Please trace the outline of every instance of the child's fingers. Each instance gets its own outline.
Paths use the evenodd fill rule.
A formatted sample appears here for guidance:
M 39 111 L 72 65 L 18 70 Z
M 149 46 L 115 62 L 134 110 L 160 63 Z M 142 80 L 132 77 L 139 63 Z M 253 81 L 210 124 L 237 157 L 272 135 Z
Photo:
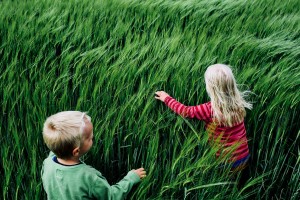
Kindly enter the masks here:
M 139 172 L 139 176 L 141 179 L 146 177 L 147 176 L 145 171 L 144 171 L 140 173 Z
M 140 178 L 141 179 L 145 178 L 147 176 L 146 173 L 145 169 L 144 168 L 140 168 L 135 170 L 134 170 Z
M 155 94 L 160 96 L 161 95 L 165 92 L 163 91 L 156 91 Z
M 146 171 L 144 170 L 139 172 L 141 173 L 139 174 L 143 175 L 146 175 Z
M 138 168 L 140 169 L 136 169 L 136 171 L 141 172 L 141 171 L 145 171 L 144 168 Z
M 146 177 L 146 175 L 142 175 L 140 178 L 142 179 Z

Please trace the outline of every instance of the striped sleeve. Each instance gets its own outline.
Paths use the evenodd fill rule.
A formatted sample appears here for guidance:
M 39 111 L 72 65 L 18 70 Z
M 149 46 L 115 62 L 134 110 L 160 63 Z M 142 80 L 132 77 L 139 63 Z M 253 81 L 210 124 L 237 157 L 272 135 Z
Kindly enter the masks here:
M 168 96 L 167 98 L 166 96 L 164 103 L 172 110 L 183 117 L 192 118 L 196 118 L 200 120 L 204 120 L 205 121 L 210 119 L 211 117 L 211 109 L 209 105 L 209 103 L 202 104 L 195 106 L 186 106 L 176 100 L 170 96 Z

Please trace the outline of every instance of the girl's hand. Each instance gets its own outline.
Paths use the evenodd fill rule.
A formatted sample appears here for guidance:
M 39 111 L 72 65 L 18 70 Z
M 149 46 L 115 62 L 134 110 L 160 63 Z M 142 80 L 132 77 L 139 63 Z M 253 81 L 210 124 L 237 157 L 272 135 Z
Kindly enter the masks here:
M 156 93 L 155 91 L 155 96 L 156 94 L 155 98 L 162 101 L 163 102 L 164 102 L 165 98 L 169 96 L 170 96 L 170 95 L 163 91 L 157 91 Z
M 140 169 L 133 170 L 140 178 L 141 179 L 145 178 L 146 176 L 146 170 L 145 172 L 144 168 L 138 168 Z

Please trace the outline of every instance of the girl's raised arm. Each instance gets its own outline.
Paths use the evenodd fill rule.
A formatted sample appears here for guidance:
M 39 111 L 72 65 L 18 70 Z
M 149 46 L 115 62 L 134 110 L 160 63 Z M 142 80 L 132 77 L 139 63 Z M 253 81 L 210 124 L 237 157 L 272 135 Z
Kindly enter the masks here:
M 156 94 L 155 98 L 162 101 L 171 109 L 176 113 L 184 117 L 192 118 L 196 118 L 200 120 L 204 120 L 205 121 L 210 119 L 211 117 L 211 108 L 210 103 L 201 104 L 196 106 L 187 106 L 177 101 L 164 91 L 159 91 L 154 94 Z

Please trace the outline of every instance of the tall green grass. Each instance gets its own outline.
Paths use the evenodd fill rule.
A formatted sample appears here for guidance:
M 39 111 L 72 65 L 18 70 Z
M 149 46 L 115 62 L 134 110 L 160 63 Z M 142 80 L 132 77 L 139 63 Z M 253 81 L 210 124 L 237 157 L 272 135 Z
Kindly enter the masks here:
M 159 0 L 140 1 L 136 0 L 52 1 L 5 1 L 0 1 L 0 60 L 1 126 L 0 171 L 2 180 L 0 193 L 2 199 L 46 199 L 40 176 L 41 165 L 48 152 L 41 136 L 43 122 L 47 116 L 63 110 L 76 110 L 87 111 L 92 118 L 96 140 L 92 149 L 85 157 L 85 162 L 100 170 L 111 184 L 116 183 L 128 170 L 142 166 L 147 170 L 148 176 L 128 195 L 130 199 L 300 199 L 299 119 L 300 81 L 300 14 L 297 0 L 284 1 L 274 0 L 259 1 L 231 0 L 187 0 L 183 1 Z M 154 99 L 154 91 L 165 90 L 185 104 L 193 105 L 207 101 L 203 76 L 206 67 L 214 63 L 230 64 L 242 89 L 249 89 L 254 93 L 251 98 L 254 103 L 254 110 L 247 112 L 246 125 L 252 159 L 250 165 L 250 178 L 243 188 L 238 189 L 236 180 L 229 178 L 228 169 L 220 170 L 214 158 L 214 150 L 209 147 L 202 122 L 186 120 L 172 113 L 166 106 Z

